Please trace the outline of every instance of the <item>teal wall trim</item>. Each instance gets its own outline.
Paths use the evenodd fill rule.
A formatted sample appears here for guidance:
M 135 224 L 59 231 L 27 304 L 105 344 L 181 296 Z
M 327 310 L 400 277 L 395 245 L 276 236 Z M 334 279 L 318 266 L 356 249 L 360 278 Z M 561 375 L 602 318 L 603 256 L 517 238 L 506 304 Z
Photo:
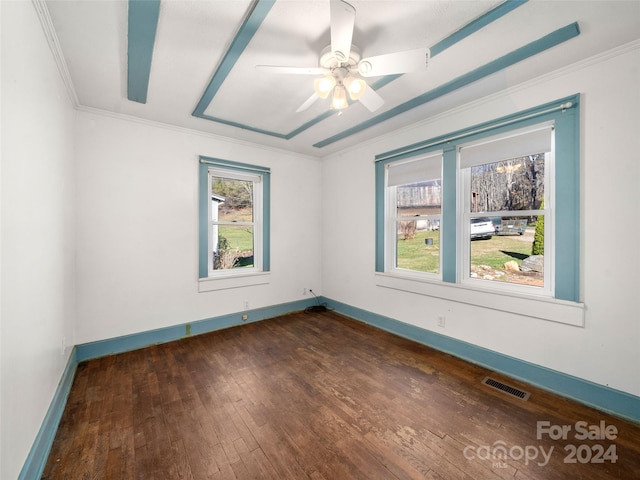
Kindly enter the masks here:
M 50 452 L 72 385 L 77 367 L 80 362 L 113 354 L 122 353 L 187 337 L 259 321 L 278 316 L 299 311 L 316 304 L 317 299 L 306 299 L 206 319 L 184 324 L 79 345 L 74 347 L 45 417 L 17 480 L 29 480 L 40 479 Z M 244 314 L 248 315 L 248 321 L 241 321 Z
M 323 297 L 321 301 L 326 303 L 329 308 L 339 313 L 397 335 L 450 354 L 470 362 L 517 379 L 562 396 L 636 423 L 640 423 L 640 397 L 636 396 L 509 356 L 472 344 L 443 335 L 356 307 Z
M 541 38 L 511 52 L 485 65 L 452 80 L 423 94 L 352 127 L 344 130 L 338 134 L 316 143 L 313 147 L 322 148 L 362 131 L 412 109 L 432 101 L 526 59 L 564 42 L 579 35 L 580 31 L 577 23 L 573 23 L 557 30 Z
M 554 121 L 556 146 L 555 153 L 555 240 L 554 297 L 563 300 L 580 302 L 580 248 L 580 95 L 576 94 L 549 103 L 486 122 L 377 155 L 375 164 L 376 218 L 375 252 L 376 256 L 376 271 L 384 272 L 385 234 L 384 230 L 385 212 L 385 196 L 384 165 L 435 149 L 443 149 L 443 194 L 441 240 L 442 281 L 452 283 L 458 282 L 459 266 L 456 254 L 458 233 L 457 216 L 457 147 L 461 144 L 547 121 Z
M 282 139 L 289 140 L 338 112 L 334 110 L 328 110 L 301 125 L 288 133 L 282 133 L 259 128 L 233 121 L 209 115 L 204 113 L 240 56 L 266 17 L 275 0 L 255 0 L 250 14 L 240 29 L 209 84 L 192 115 L 207 120 Z M 431 47 L 431 57 L 435 56 L 458 42 L 505 15 L 527 2 L 529 0 L 507 0 L 495 8 L 467 24 L 452 34 Z M 371 85 L 374 90 L 380 89 L 403 75 L 388 75 L 378 80 Z M 387 117 L 379 121 L 386 120 L 391 117 Z
M 128 46 L 127 77 L 127 96 L 129 100 L 141 103 L 146 103 L 154 47 L 160 8 L 160 0 L 128 0 Z
M 262 271 L 266 272 L 270 271 L 270 256 L 271 248 L 270 250 L 271 212 L 270 204 L 271 205 L 271 174 L 265 174 L 262 176 L 263 184 L 263 200 L 262 223 Z
M 385 272 L 385 195 L 381 192 L 384 192 L 386 183 L 385 172 L 385 162 L 377 162 L 375 165 L 375 189 L 376 193 L 375 202 L 375 272 Z
M 76 351 L 75 346 L 71 353 L 66 366 L 44 419 L 35 440 L 19 475 L 18 480 L 29 480 L 40 479 L 52 446 L 71 388 L 77 367 Z
M 81 344 L 76 347 L 76 361 L 80 362 L 113 354 L 117 354 L 150 346 L 169 342 L 190 336 L 201 334 L 263 320 L 302 310 L 315 304 L 315 299 L 306 299 L 229 314 L 177 325 L 94 342 Z M 248 320 L 242 322 L 242 315 L 248 315 Z
M 457 220 L 457 157 L 457 152 L 454 146 L 445 146 L 443 154 L 442 214 L 442 225 L 440 229 L 441 241 L 440 239 L 441 255 L 442 281 L 449 283 L 456 283 L 458 279 L 457 276 L 458 269 L 457 248 L 458 227 Z
M 570 108 L 575 108 L 580 100 L 580 94 L 575 94 L 502 117 L 422 141 L 379 154 L 374 157 L 376 162 L 394 161 L 417 155 L 435 148 L 443 148 L 455 141 L 462 141 L 467 142 L 488 136 L 508 131 L 512 129 L 543 122 L 550 119 L 555 119 L 562 104 L 572 103 L 571 107 L 565 111 L 569 112 Z M 579 121 L 579 116 L 573 116 L 574 121 Z
M 556 180 L 555 195 L 555 215 L 554 228 L 556 249 L 555 254 L 555 290 L 554 294 L 556 298 L 578 302 L 580 298 L 580 247 L 580 208 L 580 121 L 580 99 L 578 95 L 572 101 L 574 107 L 565 111 L 555 119 L 555 176 Z
M 113 354 L 121 353 L 176 340 L 192 335 L 202 334 L 299 311 L 320 302 L 339 313 L 381 329 L 523 381 L 631 421 L 640 423 L 640 397 L 635 396 L 489 350 L 472 344 L 439 334 L 324 297 L 307 299 L 250 310 L 135 334 L 83 344 L 74 347 L 43 422 L 17 480 L 33 480 L 41 477 L 72 386 L 77 366 L 80 362 Z M 243 313 L 249 316 L 245 323 L 241 319 Z
M 209 212 L 210 193 L 208 190 L 208 165 L 200 162 L 198 166 L 199 171 L 198 184 L 198 211 L 199 223 L 198 240 L 199 244 L 198 261 L 199 278 L 207 278 L 208 276 L 209 220 L 208 216 Z
M 199 242 L 198 265 L 199 278 L 208 278 L 209 274 L 208 266 L 209 256 L 208 250 L 209 246 L 209 204 L 211 200 L 209 195 L 208 168 L 213 165 L 227 169 L 257 174 L 261 176 L 263 189 L 262 196 L 262 262 L 260 266 L 261 271 L 265 272 L 270 271 L 270 226 L 271 222 L 270 205 L 271 184 L 270 179 L 270 168 L 222 159 L 200 156 L 199 161 L 198 196 Z

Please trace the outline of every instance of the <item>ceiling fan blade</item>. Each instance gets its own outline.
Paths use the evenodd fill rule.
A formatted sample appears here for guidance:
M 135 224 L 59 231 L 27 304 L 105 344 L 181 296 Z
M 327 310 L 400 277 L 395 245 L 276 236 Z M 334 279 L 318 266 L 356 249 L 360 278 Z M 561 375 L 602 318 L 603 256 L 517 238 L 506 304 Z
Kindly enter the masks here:
M 349 61 L 353 33 L 355 22 L 355 8 L 342 0 L 331 0 L 330 10 L 331 49 L 333 54 L 340 63 Z
M 361 76 L 367 77 L 405 73 L 417 71 L 427 68 L 430 56 L 430 51 L 427 47 L 416 49 L 369 57 L 362 59 L 358 65 L 358 70 Z
M 359 99 L 360 103 L 366 107 L 369 111 L 373 112 L 379 109 L 384 103 L 384 99 L 374 90 L 368 86 L 367 87 L 362 94 Z
M 319 97 L 315 92 L 296 110 L 297 113 L 307 110 Z
M 256 69 L 267 73 L 282 74 L 314 75 L 322 75 L 326 74 L 330 71 L 324 68 L 318 67 L 302 67 L 284 66 L 262 65 L 256 65 L 255 67 Z

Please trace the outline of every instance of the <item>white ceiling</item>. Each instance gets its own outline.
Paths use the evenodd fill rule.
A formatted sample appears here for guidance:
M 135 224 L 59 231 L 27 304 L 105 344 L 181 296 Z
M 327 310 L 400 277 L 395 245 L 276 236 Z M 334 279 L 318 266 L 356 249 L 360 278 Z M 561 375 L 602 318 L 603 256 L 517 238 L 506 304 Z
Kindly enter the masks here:
M 90 107 L 321 157 L 478 98 L 640 38 L 640 1 L 529 0 L 444 49 L 438 47 L 426 70 L 406 74 L 377 89 L 386 103 L 373 114 L 357 102 L 338 115 L 329 109 L 328 100 L 317 101 L 310 109 L 296 114 L 296 110 L 313 92 L 313 76 L 264 74 L 253 67 L 259 64 L 316 67 L 321 49 L 330 44 L 329 0 L 277 0 L 258 24 L 257 31 L 234 63 L 223 59 L 239 33 L 255 2 L 247 0 L 161 0 L 153 52 L 146 104 L 127 99 L 128 2 L 123 0 L 45 0 L 56 37 L 80 108 Z M 502 0 L 352 0 L 356 13 L 353 41 L 365 57 L 426 46 L 441 47 L 454 33 L 501 4 Z M 203 113 L 217 122 L 192 115 L 220 66 L 230 65 L 229 72 Z M 532 51 L 532 42 L 561 30 L 577 22 L 580 35 L 557 41 L 557 45 Z M 508 65 L 514 51 L 520 52 L 515 63 Z M 369 85 L 382 79 L 369 78 Z M 310 121 L 308 128 L 295 132 Z

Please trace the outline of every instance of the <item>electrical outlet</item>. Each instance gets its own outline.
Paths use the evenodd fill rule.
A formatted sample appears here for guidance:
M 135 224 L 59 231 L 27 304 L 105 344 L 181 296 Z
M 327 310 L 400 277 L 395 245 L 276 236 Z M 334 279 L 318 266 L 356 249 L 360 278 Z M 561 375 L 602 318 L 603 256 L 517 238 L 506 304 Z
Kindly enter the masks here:
M 243 302 L 244 310 L 249 310 L 250 306 L 249 302 L 250 301 L 246 300 Z
M 307 288 L 303 288 L 303 290 L 302 295 L 305 296 L 309 293 L 308 292 Z
M 444 328 L 446 323 L 446 319 L 444 315 L 438 315 L 438 326 Z
M 246 321 L 248 320 L 248 316 L 247 314 L 243 314 L 242 317 L 242 321 Z

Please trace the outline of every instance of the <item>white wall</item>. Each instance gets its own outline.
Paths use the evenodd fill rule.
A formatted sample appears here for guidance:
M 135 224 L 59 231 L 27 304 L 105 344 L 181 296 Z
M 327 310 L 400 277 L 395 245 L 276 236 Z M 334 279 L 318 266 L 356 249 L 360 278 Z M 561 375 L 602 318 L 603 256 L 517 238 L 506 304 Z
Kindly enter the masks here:
M 63 336 L 71 346 L 74 341 L 75 306 L 74 253 L 75 249 L 74 186 L 74 111 L 62 83 L 35 11 L 31 2 L 1 2 L 2 61 L 2 99 L 1 256 L 2 260 L 1 287 L 1 404 L 0 408 L 1 462 L 0 478 L 9 480 L 17 477 L 41 425 L 70 354 L 70 349 L 62 352 Z
M 247 300 L 251 309 L 308 298 L 302 295 L 304 287 L 320 291 L 321 271 L 321 162 L 317 160 L 172 128 L 79 111 L 77 134 L 78 216 L 78 315 L 77 342 L 81 343 L 164 327 L 242 311 Z M 197 213 L 198 159 L 200 155 L 271 167 L 271 284 L 198 294 Z
M 638 192 L 640 181 L 639 153 L 640 111 L 639 85 L 640 43 L 625 47 L 474 103 L 362 146 L 325 159 L 323 165 L 323 295 L 336 300 L 524 360 L 640 396 L 640 324 L 638 320 L 640 215 Z M 582 192 L 583 290 L 586 307 L 586 323 L 584 328 L 555 323 L 376 286 L 374 276 L 374 155 L 568 96 L 576 93 L 583 94 L 581 107 L 582 135 Z M 437 314 L 446 314 L 446 328 L 437 327 Z M 334 194 L 349 191 L 349 197 Z

